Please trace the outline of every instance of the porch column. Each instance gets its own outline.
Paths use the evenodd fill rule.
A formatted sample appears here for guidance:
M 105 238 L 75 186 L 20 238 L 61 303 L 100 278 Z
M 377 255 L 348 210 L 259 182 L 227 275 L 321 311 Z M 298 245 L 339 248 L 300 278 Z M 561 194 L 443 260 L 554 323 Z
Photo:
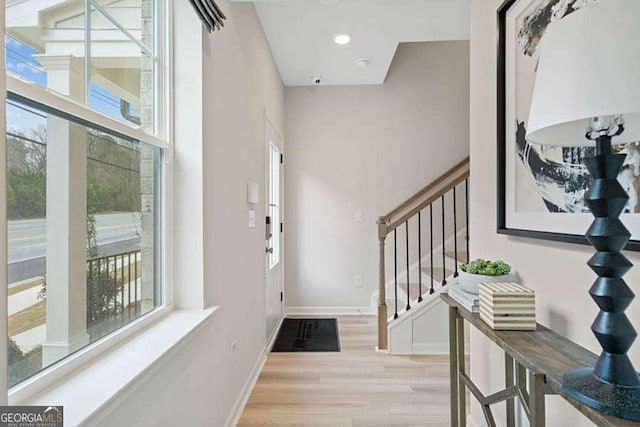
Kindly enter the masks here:
M 142 147 L 141 152 L 140 177 L 141 205 L 141 314 L 151 311 L 156 306 L 155 273 L 155 216 L 155 175 L 154 154 L 151 149 Z M 140 104 L 139 108 L 142 128 L 152 134 L 154 129 L 154 60 L 143 53 L 140 58 Z M 153 0 L 141 0 L 141 41 L 148 46 L 152 46 L 153 36 Z
M 87 131 L 84 127 L 49 114 L 47 118 L 47 154 L 46 179 L 47 203 L 46 234 L 47 238 L 46 257 L 46 340 L 43 346 L 43 367 L 47 366 L 88 344 L 89 338 L 86 327 L 87 284 L 86 255 L 87 233 L 86 227 L 87 211 Z M 69 56 L 51 56 L 43 55 L 38 58 L 47 69 L 48 87 L 76 99 L 82 99 L 84 92 L 83 59 Z

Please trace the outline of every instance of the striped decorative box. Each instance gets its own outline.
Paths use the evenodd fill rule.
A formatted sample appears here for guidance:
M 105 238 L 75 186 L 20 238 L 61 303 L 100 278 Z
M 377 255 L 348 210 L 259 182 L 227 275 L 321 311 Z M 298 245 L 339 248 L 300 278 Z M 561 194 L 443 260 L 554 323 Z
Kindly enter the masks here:
M 535 292 L 521 285 L 513 283 L 481 283 L 479 287 L 480 303 L 480 318 L 494 330 L 536 330 L 535 300 Z

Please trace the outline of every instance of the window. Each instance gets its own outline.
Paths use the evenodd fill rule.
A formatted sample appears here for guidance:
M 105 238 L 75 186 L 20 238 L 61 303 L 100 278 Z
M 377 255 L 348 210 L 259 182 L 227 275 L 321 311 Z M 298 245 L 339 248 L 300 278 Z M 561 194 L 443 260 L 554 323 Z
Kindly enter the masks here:
M 23 0 L 7 1 L 5 47 L 8 86 L 6 113 L 8 248 L 8 352 L 9 386 L 16 384 L 167 303 L 163 298 L 162 228 L 165 169 L 163 159 L 169 144 L 163 138 L 169 129 L 166 111 L 158 106 L 166 88 L 164 45 L 155 35 L 163 34 L 166 0 Z

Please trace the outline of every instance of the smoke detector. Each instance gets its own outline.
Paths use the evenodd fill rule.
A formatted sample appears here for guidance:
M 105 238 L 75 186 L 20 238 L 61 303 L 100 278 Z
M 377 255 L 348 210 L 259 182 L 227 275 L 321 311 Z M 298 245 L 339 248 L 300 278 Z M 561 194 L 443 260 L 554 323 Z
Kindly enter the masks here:
M 359 68 L 364 69 L 368 68 L 370 64 L 370 60 L 367 58 L 360 58 L 356 60 L 356 64 Z

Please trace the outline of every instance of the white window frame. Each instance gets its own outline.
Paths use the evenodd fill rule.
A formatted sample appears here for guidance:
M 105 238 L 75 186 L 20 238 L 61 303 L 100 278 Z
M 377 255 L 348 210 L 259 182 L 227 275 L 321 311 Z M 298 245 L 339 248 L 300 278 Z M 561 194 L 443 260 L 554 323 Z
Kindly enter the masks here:
M 161 200 L 161 212 L 158 236 L 160 243 L 159 257 L 162 265 L 157 282 L 161 289 L 161 303 L 155 309 L 95 342 L 83 348 L 8 389 L 7 372 L 7 339 L 0 340 L 0 405 L 16 405 L 26 401 L 54 384 L 60 382 L 71 373 L 136 334 L 164 318 L 173 308 L 173 254 L 172 250 L 173 198 L 173 114 L 172 95 L 173 69 L 172 64 L 173 52 L 173 26 L 170 0 L 156 0 L 154 28 L 157 58 L 154 125 L 157 135 L 152 135 L 138 128 L 91 109 L 88 104 L 81 103 L 39 85 L 8 75 L 4 66 L 0 72 L 0 128 L 6 128 L 6 99 L 9 92 L 42 105 L 84 123 L 93 124 L 161 149 L 163 154 L 160 173 L 161 190 L 159 196 Z M 7 312 L 8 299 L 7 294 L 7 244 L 0 247 L 0 308 Z M 0 203 L 0 241 L 7 242 L 7 226 L 6 203 Z M 5 14 L 5 1 L 0 0 L 0 34 L 6 35 Z M 0 174 L 0 200 L 6 200 L 6 174 Z M 8 321 L 7 316 L 0 316 L 0 332 L 7 336 Z M 0 150 L 0 169 L 6 170 L 7 162 L 5 150 Z M 4 60 L 4 49 L 1 49 L 0 60 Z M 4 131 L 1 138 L 7 139 Z

